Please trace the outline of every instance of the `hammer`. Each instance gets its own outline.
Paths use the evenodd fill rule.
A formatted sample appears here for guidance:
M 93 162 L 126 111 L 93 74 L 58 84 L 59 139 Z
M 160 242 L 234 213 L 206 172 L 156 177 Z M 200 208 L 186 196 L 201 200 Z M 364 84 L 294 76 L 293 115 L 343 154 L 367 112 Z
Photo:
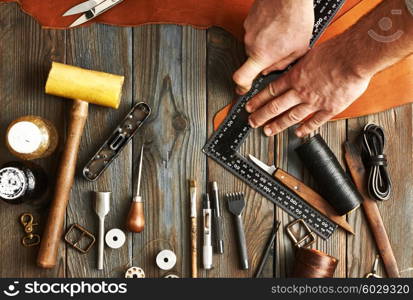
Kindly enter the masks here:
M 51 203 L 48 219 L 44 230 L 37 260 L 37 264 L 43 268 L 53 268 L 56 264 L 59 243 L 62 235 L 65 215 L 75 174 L 77 157 L 81 138 L 88 113 L 88 102 L 110 107 L 117 109 L 120 102 L 124 77 L 80 68 L 59 63 L 53 62 L 47 81 L 45 90 L 47 94 L 73 99 L 73 105 L 71 109 L 66 141 L 58 170 L 57 177 L 53 199 Z

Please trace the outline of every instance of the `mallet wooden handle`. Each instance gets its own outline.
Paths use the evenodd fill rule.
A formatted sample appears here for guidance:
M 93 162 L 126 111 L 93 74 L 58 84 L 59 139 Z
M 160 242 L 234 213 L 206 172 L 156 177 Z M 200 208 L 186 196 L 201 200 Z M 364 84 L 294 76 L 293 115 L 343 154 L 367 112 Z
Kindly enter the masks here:
M 371 231 L 374 237 L 377 247 L 382 259 L 388 277 L 395 278 L 399 278 L 400 275 L 395 257 L 383 222 L 376 202 L 374 199 L 370 198 L 366 189 L 365 181 L 366 175 L 365 169 L 358 152 L 352 144 L 346 141 L 345 146 L 345 159 L 355 184 L 364 199 L 362 205 Z
M 138 233 L 142 232 L 144 229 L 145 222 L 144 213 L 144 205 L 143 201 L 133 201 L 131 205 L 127 219 L 126 226 L 128 230 L 128 231 Z
M 70 118 L 66 141 L 60 163 L 58 171 L 54 194 L 54 197 L 51 203 L 49 215 L 43 234 L 37 261 L 38 265 L 43 268 L 53 268 L 56 264 L 58 248 L 62 234 L 66 210 L 70 195 L 71 188 L 73 184 L 79 147 L 84 127 L 88 113 L 88 102 L 77 100 L 73 100 L 73 106 L 70 114 Z

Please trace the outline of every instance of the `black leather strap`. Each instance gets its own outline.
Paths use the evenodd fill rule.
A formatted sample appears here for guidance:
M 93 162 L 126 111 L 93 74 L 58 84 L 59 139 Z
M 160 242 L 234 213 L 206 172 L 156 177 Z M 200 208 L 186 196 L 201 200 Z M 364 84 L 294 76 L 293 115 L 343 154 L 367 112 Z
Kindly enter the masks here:
M 362 131 L 363 149 L 363 155 L 365 159 L 366 168 L 369 169 L 368 190 L 371 197 L 380 200 L 388 200 L 391 194 L 392 188 L 391 180 L 387 168 L 387 158 L 384 153 L 385 139 L 384 131 L 381 127 L 374 124 L 367 124 Z

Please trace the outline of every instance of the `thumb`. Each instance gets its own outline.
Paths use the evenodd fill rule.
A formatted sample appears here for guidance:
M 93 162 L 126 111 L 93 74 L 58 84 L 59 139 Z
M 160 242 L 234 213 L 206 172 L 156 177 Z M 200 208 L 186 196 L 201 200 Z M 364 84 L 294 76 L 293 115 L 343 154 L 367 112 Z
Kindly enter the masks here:
M 249 57 L 245 63 L 233 74 L 233 80 L 237 85 L 236 92 L 239 94 L 244 94 L 250 90 L 253 80 L 264 70 L 266 66 L 265 66 L 253 58 Z

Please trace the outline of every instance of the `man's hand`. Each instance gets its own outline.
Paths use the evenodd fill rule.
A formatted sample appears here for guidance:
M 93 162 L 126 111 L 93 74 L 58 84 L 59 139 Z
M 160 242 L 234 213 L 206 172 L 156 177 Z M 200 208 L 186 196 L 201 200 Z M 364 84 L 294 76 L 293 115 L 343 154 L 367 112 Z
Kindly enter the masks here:
M 370 80 L 370 76 L 361 76 L 351 69 L 351 65 L 345 64 L 346 59 L 337 59 L 342 49 L 335 40 L 331 40 L 315 48 L 310 52 L 296 65 L 279 79 L 270 83 L 269 86 L 249 101 L 246 107 L 247 111 L 251 113 L 249 121 L 251 126 L 255 128 L 265 125 L 264 132 L 267 136 L 273 136 L 293 125 L 302 121 L 311 115 L 296 131 L 297 136 L 301 137 L 313 131 L 346 108 L 366 90 Z
M 233 78 L 237 86 L 237 93 L 242 94 L 247 92 L 250 88 L 254 79 L 261 73 L 266 74 L 272 71 L 285 69 L 290 64 L 306 53 L 309 48 L 309 44 L 312 34 L 314 23 L 313 0 L 256 0 L 244 24 L 246 33 L 244 40 L 248 59 L 241 68 L 234 73 Z
M 303 123 L 296 131 L 297 136 L 303 136 L 310 133 L 342 111 L 363 94 L 367 88 L 371 78 L 377 73 L 406 57 L 413 54 L 413 17 L 407 8 L 405 0 L 386 0 L 362 18 L 348 30 L 331 40 L 316 47 L 305 56 L 289 71 L 249 101 L 245 109 L 251 113 L 249 123 L 253 128 L 264 126 L 264 131 L 268 136 L 272 136 L 297 123 Z M 375 32 L 380 38 L 371 35 L 370 32 Z M 397 15 L 392 16 L 392 11 L 399 11 Z M 399 33 L 396 38 L 392 38 L 394 32 Z M 390 24 L 390 28 L 384 27 L 383 23 Z M 284 3 L 289 1 L 279 0 L 275 2 Z M 271 35 L 267 33 L 267 38 L 271 40 Z

